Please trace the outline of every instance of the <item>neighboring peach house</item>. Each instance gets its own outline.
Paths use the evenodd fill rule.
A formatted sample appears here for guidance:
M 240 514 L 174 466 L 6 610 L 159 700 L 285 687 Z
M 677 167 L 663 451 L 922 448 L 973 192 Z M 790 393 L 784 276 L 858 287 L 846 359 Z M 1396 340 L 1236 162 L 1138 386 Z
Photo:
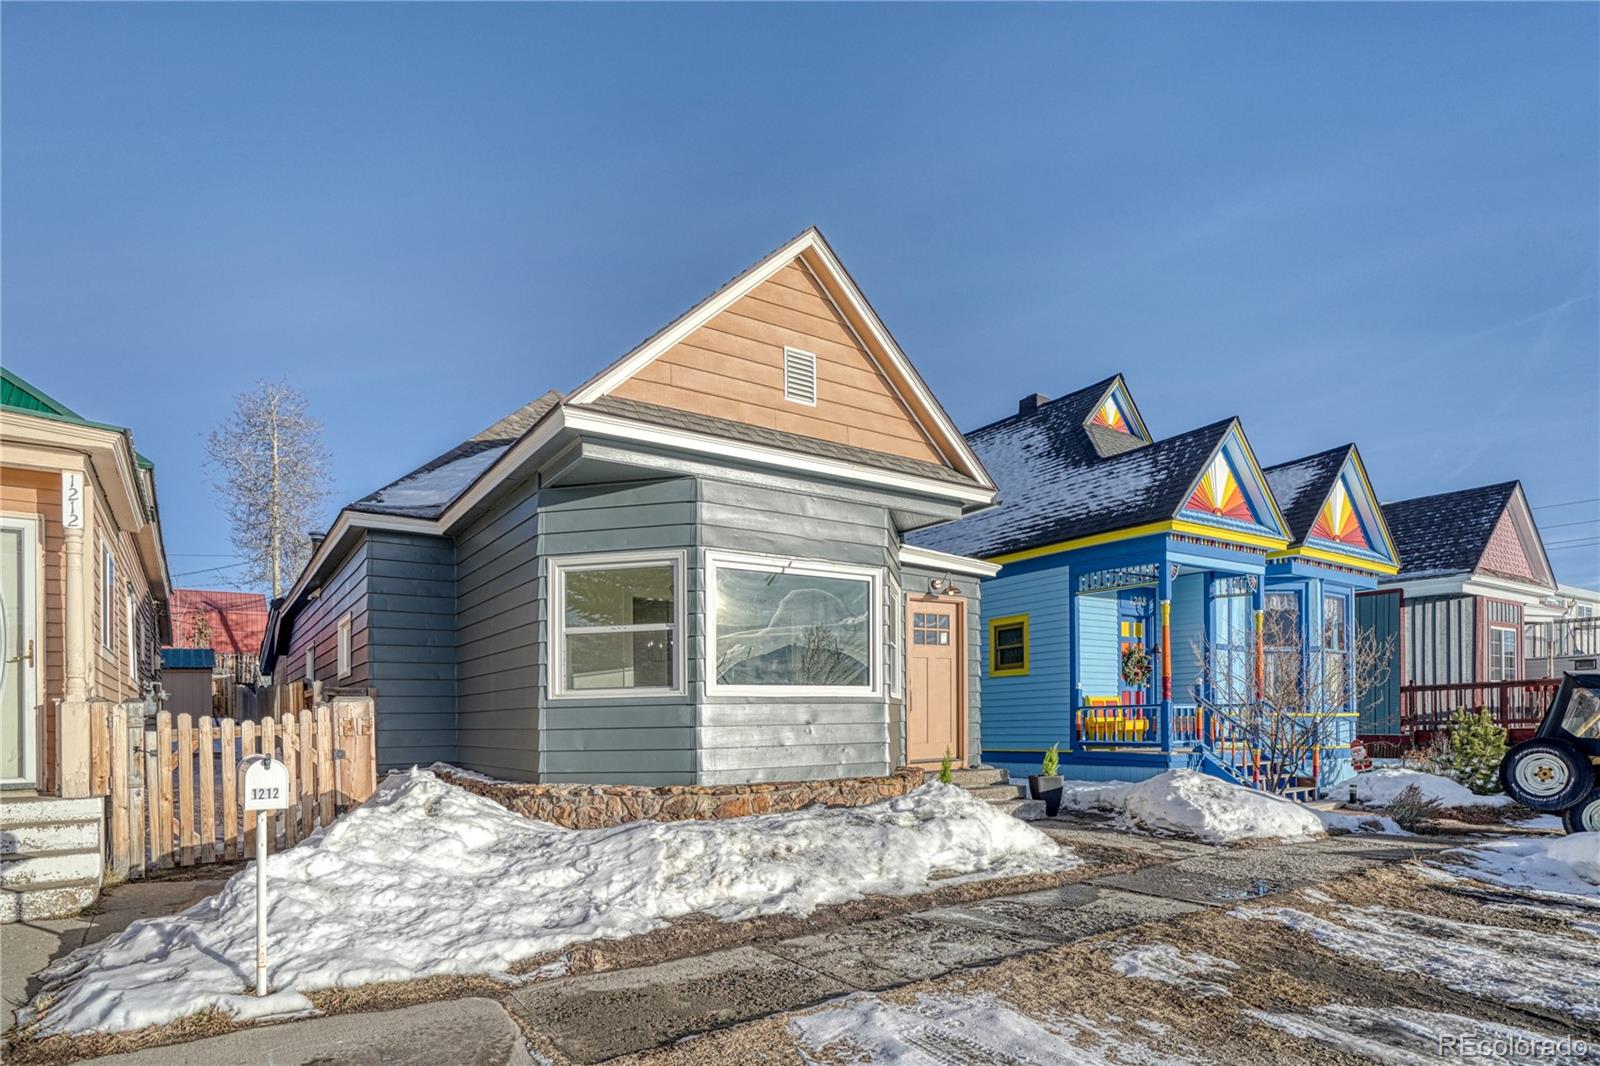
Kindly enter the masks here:
M 0 782 L 9 794 L 36 792 L 76 798 L 90 794 L 88 701 L 138 699 L 159 670 L 158 646 L 170 637 L 169 614 L 170 578 L 160 530 L 153 465 L 136 452 L 129 429 L 88 420 L 10 371 L 0 371 L 0 573 L 3 721 L 0 745 Z

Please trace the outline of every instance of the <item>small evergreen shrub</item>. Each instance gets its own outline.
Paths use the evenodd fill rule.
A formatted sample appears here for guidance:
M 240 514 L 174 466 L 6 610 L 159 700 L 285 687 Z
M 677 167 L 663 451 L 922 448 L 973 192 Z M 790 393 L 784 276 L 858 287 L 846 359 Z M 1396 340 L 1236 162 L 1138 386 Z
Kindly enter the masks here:
M 1450 731 L 1449 768 L 1455 778 L 1477 795 L 1489 795 L 1499 792 L 1498 770 L 1507 749 L 1507 732 L 1496 722 L 1489 708 L 1480 708 L 1476 712 L 1464 709 L 1458 710 L 1452 715 Z
M 1051 746 L 1045 753 L 1042 760 L 1041 775 L 1046 776 L 1056 776 L 1059 768 L 1059 743 Z
M 944 784 L 953 784 L 953 756 L 951 750 L 947 747 L 946 751 L 942 760 L 938 776 L 938 780 Z

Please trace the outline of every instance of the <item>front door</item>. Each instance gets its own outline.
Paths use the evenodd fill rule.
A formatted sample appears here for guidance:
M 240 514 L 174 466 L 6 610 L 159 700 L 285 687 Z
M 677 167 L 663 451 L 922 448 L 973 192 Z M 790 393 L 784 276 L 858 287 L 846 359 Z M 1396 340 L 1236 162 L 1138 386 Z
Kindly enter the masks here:
M 32 786 L 36 783 L 35 750 L 38 662 L 35 647 L 35 567 L 36 523 L 31 519 L 0 517 L 0 786 Z
M 960 603 L 944 600 L 911 600 L 907 604 L 909 618 L 906 675 L 908 762 L 914 765 L 940 764 L 948 751 L 956 767 L 965 765 L 964 720 L 962 665 L 965 652 Z
M 1128 706 L 1137 706 L 1151 703 L 1153 668 L 1142 683 L 1128 680 L 1125 667 L 1130 650 L 1136 647 L 1149 651 L 1154 628 L 1154 598 L 1147 592 L 1135 590 L 1124 590 L 1118 593 L 1118 634 L 1116 670 L 1119 681 L 1121 703 Z

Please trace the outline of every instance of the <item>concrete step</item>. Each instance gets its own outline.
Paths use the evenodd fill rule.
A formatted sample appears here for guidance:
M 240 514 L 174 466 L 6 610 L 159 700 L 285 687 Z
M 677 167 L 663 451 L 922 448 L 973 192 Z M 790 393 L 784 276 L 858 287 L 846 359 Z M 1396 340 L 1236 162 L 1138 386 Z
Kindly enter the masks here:
M 1006 771 L 999 768 L 982 767 L 952 771 L 952 783 L 960 787 L 970 789 L 980 788 L 997 784 L 1004 784 L 1008 779 Z
M 99 822 L 104 812 L 104 799 L 97 797 L 69 799 L 33 796 L 13 798 L 0 794 L 0 829 L 9 829 L 24 826 L 70 822 Z
M 94 851 L 100 848 L 100 822 L 96 819 L 92 821 L 45 822 L 0 829 L 0 857 L 37 854 L 42 852 L 75 850 Z
M 995 801 L 1002 801 L 1020 798 L 1024 798 L 1026 790 L 1024 786 L 1017 786 L 1006 783 L 968 789 L 971 794 L 979 798 Z
M 62 882 L 91 881 L 98 885 L 101 872 L 101 857 L 97 847 L 91 850 L 42 851 L 34 854 L 7 856 L 0 863 L 0 887 L 16 890 L 31 890 L 33 886 Z
M 0 924 L 70 917 L 93 905 L 99 894 L 99 883 L 97 878 L 91 881 L 75 881 L 39 884 L 22 891 L 0 888 Z
M 1025 799 L 1020 797 L 1013 800 L 1004 802 L 996 801 L 994 805 L 1020 819 L 1027 821 L 1037 820 L 1045 817 L 1046 806 L 1042 800 Z

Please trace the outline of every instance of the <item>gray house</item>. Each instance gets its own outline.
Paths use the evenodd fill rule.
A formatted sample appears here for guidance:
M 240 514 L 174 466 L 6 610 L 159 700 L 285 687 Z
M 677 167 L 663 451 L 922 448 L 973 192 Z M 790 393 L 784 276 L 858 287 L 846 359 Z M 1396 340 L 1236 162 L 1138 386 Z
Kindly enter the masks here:
M 512 780 L 708 784 L 886 774 L 897 765 L 979 762 L 978 587 L 996 566 L 905 544 L 906 534 L 992 505 L 993 482 L 820 234 L 812 228 L 790 241 L 571 393 L 549 392 L 393 483 L 345 507 L 274 616 L 263 648 L 263 672 L 378 694 L 378 759 L 387 768 L 441 760 Z

